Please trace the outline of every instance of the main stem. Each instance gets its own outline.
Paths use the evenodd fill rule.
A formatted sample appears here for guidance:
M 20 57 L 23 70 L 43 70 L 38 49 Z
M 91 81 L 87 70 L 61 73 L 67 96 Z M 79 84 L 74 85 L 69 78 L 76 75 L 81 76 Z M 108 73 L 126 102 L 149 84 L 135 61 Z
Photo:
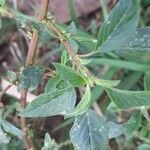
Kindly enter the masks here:
M 34 30 L 32 38 L 30 43 L 28 52 L 26 62 L 26 67 L 33 64 L 34 62 L 34 60 L 35 56 L 38 43 L 39 38 L 38 31 Z M 25 146 L 27 150 L 31 148 L 34 149 L 33 144 L 32 146 L 32 142 L 29 136 L 28 135 L 28 129 L 26 119 L 21 117 L 21 127 L 24 133 L 24 137 L 23 138 Z M 39 14 L 37 18 L 40 23 L 45 17 L 46 16 L 49 2 L 49 0 L 42 0 L 40 8 L 40 10 Z M 23 90 L 21 93 L 21 107 L 24 108 L 26 107 L 27 101 L 27 92 L 28 92 L 27 90 Z

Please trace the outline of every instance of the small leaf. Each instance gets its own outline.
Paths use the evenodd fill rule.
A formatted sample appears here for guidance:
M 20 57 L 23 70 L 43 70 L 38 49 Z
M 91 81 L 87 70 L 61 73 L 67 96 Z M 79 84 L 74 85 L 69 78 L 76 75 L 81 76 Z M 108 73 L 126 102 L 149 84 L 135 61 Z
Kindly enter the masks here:
M 73 111 L 74 112 L 72 112 L 66 116 L 67 118 L 80 115 L 86 112 L 86 110 L 87 112 L 91 105 L 91 91 L 89 85 L 87 85 L 85 93 L 83 97 L 79 103 Z
M 56 142 L 54 141 L 56 140 L 51 139 L 50 135 L 47 133 L 45 134 L 44 147 L 43 145 L 42 150 L 58 150 L 58 146 Z
M 67 27 L 67 32 L 71 33 L 72 35 L 76 35 L 77 34 L 77 30 L 76 26 L 74 22 L 70 22 L 72 23 Z
M 92 51 L 96 48 L 96 46 L 97 40 L 92 36 L 82 31 L 78 31 L 77 35 L 73 36 L 73 39 L 78 42 L 79 45 L 89 51 L 89 50 Z
M 109 129 L 108 131 L 109 137 L 109 139 L 118 137 L 119 136 L 124 133 L 125 130 L 123 125 L 121 124 L 117 124 L 113 122 L 108 122 L 107 125 Z
M 150 105 L 150 100 L 149 102 L 150 97 L 150 93 L 147 91 L 133 91 L 121 90 L 113 88 L 108 88 L 106 89 L 107 93 L 111 99 L 116 105 L 117 107 L 122 109 L 135 108 L 143 106 L 145 106 L 149 107 Z
M 134 132 L 135 131 L 139 129 L 140 126 L 141 128 L 142 122 L 142 116 L 139 110 L 138 112 L 134 112 L 130 118 L 127 122 L 127 124 L 126 122 L 124 126 L 125 130 L 125 133 L 126 139 L 130 139 L 132 136 Z
M 6 133 L 4 132 L 1 126 L 0 127 L 0 144 L 3 143 L 7 144 L 8 142 L 9 144 L 10 139 L 11 138 L 7 137 Z
M 120 82 L 119 80 L 107 80 L 96 78 L 94 78 L 95 82 L 95 84 L 100 85 L 104 87 L 113 87 L 117 86 Z
M 45 93 L 48 93 L 49 94 L 56 91 L 68 89 L 70 86 L 70 84 L 62 79 L 57 73 L 55 76 L 50 79 L 49 80 L 46 85 L 45 88 Z
M 148 91 L 150 91 L 150 72 L 147 72 L 144 77 L 144 89 Z
M 21 71 L 20 75 L 19 76 L 19 84 L 18 89 L 20 90 L 25 89 L 29 89 L 27 90 L 31 91 L 37 88 L 39 83 L 40 83 L 40 82 L 42 78 L 42 74 L 44 73 L 45 69 L 43 67 L 37 66 L 31 66 L 27 67 Z
M 78 51 L 78 45 L 74 39 L 70 38 L 69 39 L 69 43 L 71 47 L 74 51 L 74 53 L 77 53 Z
M 61 44 L 60 47 L 60 51 L 62 52 L 61 59 L 61 64 L 65 64 L 64 65 L 69 61 L 69 57 L 67 52 L 63 44 Z
M 104 23 L 100 29 L 98 36 L 97 49 L 98 47 L 97 51 L 101 51 L 106 52 L 115 51 L 119 49 L 124 45 L 130 41 L 134 35 L 135 32 L 138 24 L 139 16 L 139 0 L 120 0 L 113 9 L 110 14 L 107 21 L 105 22 Z
M 10 82 L 14 82 L 17 78 L 16 73 L 12 71 L 7 71 L 7 76 L 10 81 Z
M 6 132 L 16 136 L 20 138 L 23 136 L 23 132 L 19 129 L 7 121 L 6 120 L 2 120 L 2 123 L 1 123 L 4 130 Z
M 65 81 L 69 81 L 71 85 L 73 85 L 75 87 L 82 86 L 86 84 L 86 83 L 82 76 L 77 72 L 71 68 L 67 66 L 57 63 L 54 63 L 54 65 L 56 69 L 56 70 Z
M 104 118 L 100 116 L 95 112 L 93 110 L 89 110 L 88 112 L 82 115 L 77 117 L 72 128 L 71 127 L 70 136 L 71 140 L 73 143 L 75 149 L 78 150 L 106 150 L 107 148 L 108 141 L 108 137 L 107 132 L 108 130 L 105 118 Z
M 21 113 L 21 116 L 28 117 L 43 117 L 59 115 L 65 115 L 69 113 L 74 109 L 76 100 L 76 93 L 74 89 L 72 87 L 70 90 L 70 88 L 67 90 L 55 91 L 55 92 L 48 94 L 42 94 L 40 95 L 30 103 L 27 106 Z

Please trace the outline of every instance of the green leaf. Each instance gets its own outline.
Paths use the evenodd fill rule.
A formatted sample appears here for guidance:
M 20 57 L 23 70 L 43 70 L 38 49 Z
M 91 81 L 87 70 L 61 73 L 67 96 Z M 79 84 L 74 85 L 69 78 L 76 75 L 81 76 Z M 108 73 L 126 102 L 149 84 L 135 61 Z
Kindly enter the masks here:
M 104 118 L 100 116 L 95 112 L 93 110 L 89 110 L 88 112 L 82 115 L 77 117 L 72 128 L 71 127 L 70 136 L 71 140 L 73 143 L 75 149 L 78 150 L 106 150 L 107 148 L 108 140 L 107 129 L 108 131 L 107 127 L 105 118 Z
M 113 102 L 115 103 L 117 107 L 121 109 L 136 108 L 138 107 L 145 106 L 149 107 L 150 105 L 150 100 L 149 102 L 150 97 L 150 93 L 147 91 L 133 91 L 121 90 L 113 88 L 108 88 L 106 89 L 107 93 Z
M 19 129 L 7 121 L 6 120 L 2 120 L 1 124 L 3 128 L 6 132 L 16 136 L 20 138 L 23 136 L 23 132 Z
M 124 133 L 125 129 L 124 131 L 124 127 L 123 124 L 117 124 L 113 122 L 108 122 L 107 125 L 109 129 L 108 131 L 109 139 L 118 137 L 119 136 Z
M 91 105 L 91 91 L 89 85 L 87 85 L 84 96 L 83 97 L 79 103 L 73 111 L 74 112 L 72 112 L 66 116 L 67 118 L 80 115 L 86 112 L 86 110 L 87 112 Z
M 74 22 L 70 22 L 72 23 L 67 27 L 67 32 L 68 32 L 73 35 L 76 35 L 77 34 L 77 30 L 76 26 Z
M 123 46 L 122 50 L 127 51 L 150 51 L 150 42 L 149 44 L 150 36 L 150 27 L 143 27 L 138 29 L 137 29 L 134 35 L 134 36 L 130 42 Z
M 10 81 L 13 82 L 17 79 L 16 73 L 12 71 L 7 71 L 7 76 Z
M 138 148 L 138 150 L 150 150 L 150 145 L 148 144 L 141 144 Z
M 4 7 L 6 3 L 6 0 L 0 0 L 0 6 Z
M 56 63 L 54 63 L 54 65 L 58 74 L 66 81 L 69 81 L 71 85 L 73 85 L 75 87 L 82 86 L 86 84 L 86 82 L 82 76 L 77 72 L 71 68 L 62 64 Z
M 61 44 L 60 47 L 60 51 L 62 52 L 61 57 L 61 64 L 65 64 L 64 65 L 70 60 L 69 57 L 69 56 L 63 44 Z
M 150 72 L 147 72 L 144 77 L 144 89 L 148 91 L 150 91 Z
M 142 123 L 142 116 L 140 112 L 141 111 L 137 111 L 135 112 L 134 112 L 130 118 L 127 122 L 127 123 L 124 124 L 125 131 L 125 135 L 126 139 L 130 139 L 135 131 L 139 129 L 141 127 Z
M 81 34 L 80 32 L 79 34 L 80 30 L 77 35 L 73 36 L 73 39 L 76 40 L 81 47 L 86 49 L 88 52 L 89 50 L 92 51 L 95 49 L 97 41 L 95 38 L 85 33 L 84 34 L 81 30 Z
M 74 0 L 68 0 L 68 8 L 71 20 L 75 22 L 77 25 L 77 16 L 75 6 Z
M 74 39 L 70 38 L 69 38 L 68 42 L 69 40 L 69 44 L 74 51 L 74 53 L 77 53 L 78 51 L 78 45 Z
M 144 27 L 137 29 L 133 38 L 129 43 L 125 45 L 118 51 L 119 55 L 120 55 L 125 58 L 129 60 L 133 60 L 139 62 L 145 62 L 149 61 L 150 63 L 150 27 Z
M 29 66 L 22 70 L 19 76 L 19 82 L 18 89 L 29 89 L 27 90 L 31 91 L 37 88 L 39 83 L 40 83 L 42 78 L 42 74 L 44 73 L 45 69 L 43 67 L 37 66 L 33 65 L 35 66 Z
M 113 87 L 117 86 L 120 82 L 119 80 L 107 80 L 96 78 L 94 78 L 95 82 L 95 84 L 100 85 L 104 87 Z
M 61 75 L 56 74 L 55 76 L 50 79 L 49 80 L 46 85 L 45 88 L 45 93 L 48 93 L 49 94 L 56 91 L 57 89 L 57 91 L 62 90 L 68 89 L 70 86 L 70 84 L 62 79 L 60 76 Z
M 58 150 L 58 146 L 56 142 L 54 141 L 56 140 L 51 139 L 50 135 L 47 133 L 45 134 L 44 147 L 43 145 L 42 150 Z
M 147 64 L 142 64 L 134 62 L 127 61 L 123 60 L 118 60 L 106 58 L 94 58 L 92 59 L 88 59 L 92 61 L 88 61 L 91 62 L 87 65 L 89 66 L 98 65 L 106 65 L 106 64 L 110 66 L 118 68 L 122 68 L 131 70 L 141 72 L 146 72 L 150 70 L 150 66 Z
M 74 110 L 76 99 L 76 93 L 74 89 L 72 87 L 70 90 L 70 88 L 67 90 L 55 91 L 55 92 L 48 94 L 42 94 L 40 95 L 36 98 L 30 103 L 27 106 L 21 113 L 21 116 L 28 117 L 43 117 L 59 115 L 65 115 L 69 113 Z
M 9 144 L 10 139 L 6 134 L 0 125 L 0 144 L 3 143 L 7 144 L 8 142 Z
M 114 51 L 118 50 L 119 49 L 124 45 L 130 41 L 134 35 L 135 32 L 138 24 L 139 16 L 139 0 L 120 0 L 113 9 L 110 14 L 107 21 L 105 22 L 104 23 L 100 29 L 98 36 L 97 49 L 98 47 L 97 51 L 107 52 Z

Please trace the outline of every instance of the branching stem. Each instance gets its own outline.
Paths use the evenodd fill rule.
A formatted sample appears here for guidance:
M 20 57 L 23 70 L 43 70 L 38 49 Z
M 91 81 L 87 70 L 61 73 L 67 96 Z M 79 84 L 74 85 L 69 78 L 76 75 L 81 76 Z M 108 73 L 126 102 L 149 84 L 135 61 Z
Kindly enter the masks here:
M 32 38 L 30 43 L 28 52 L 26 62 L 26 66 L 32 65 L 34 62 L 34 60 L 35 56 L 38 43 L 39 38 L 38 31 L 34 30 Z M 21 127 L 24 132 L 24 138 L 23 136 L 24 142 L 26 149 L 30 149 L 30 148 L 34 149 L 33 144 L 32 146 L 32 142 L 29 136 L 28 135 L 28 129 L 27 125 L 26 120 L 25 118 L 21 117 Z M 40 10 L 39 14 L 37 18 L 40 23 L 45 17 L 46 16 L 49 2 L 49 0 L 42 0 L 40 8 Z M 21 107 L 24 108 L 26 107 L 26 103 L 27 93 L 28 91 L 27 90 L 23 90 L 21 93 Z

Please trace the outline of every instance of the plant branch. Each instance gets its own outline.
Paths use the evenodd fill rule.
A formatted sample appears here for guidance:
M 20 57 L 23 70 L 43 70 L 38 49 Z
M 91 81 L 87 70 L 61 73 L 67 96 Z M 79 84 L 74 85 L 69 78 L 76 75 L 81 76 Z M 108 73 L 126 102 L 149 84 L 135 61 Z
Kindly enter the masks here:
M 35 56 L 38 43 L 39 38 L 38 31 L 34 30 L 32 38 L 30 43 L 28 52 L 26 62 L 26 66 L 28 66 L 34 63 L 34 60 Z M 26 121 L 26 119 L 21 117 L 21 127 L 24 132 L 24 137 L 23 137 L 26 149 L 30 149 L 30 148 L 34 149 L 34 148 L 31 141 L 30 137 L 28 135 L 28 129 Z M 47 12 L 49 1 L 50 0 L 42 0 L 40 10 L 38 17 L 37 16 L 38 21 L 42 21 L 45 17 Z M 21 93 L 21 107 L 23 108 L 27 107 L 26 106 L 27 90 L 23 90 Z
M 30 65 L 34 63 L 34 59 L 36 52 L 38 41 L 39 37 L 38 32 L 37 30 L 34 30 L 30 45 L 29 46 L 28 54 L 27 55 L 26 66 Z M 42 0 L 40 10 L 40 12 L 37 18 L 37 19 L 40 23 L 45 17 L 47 12 L 49 0 Z
M 0 93 L 0 102 L 1 104 L 1 99 L 2 97 L 7 91 L 8 90 L 11 88 L 14 83 L 11 84 L 10 84 L 1 92 Z

